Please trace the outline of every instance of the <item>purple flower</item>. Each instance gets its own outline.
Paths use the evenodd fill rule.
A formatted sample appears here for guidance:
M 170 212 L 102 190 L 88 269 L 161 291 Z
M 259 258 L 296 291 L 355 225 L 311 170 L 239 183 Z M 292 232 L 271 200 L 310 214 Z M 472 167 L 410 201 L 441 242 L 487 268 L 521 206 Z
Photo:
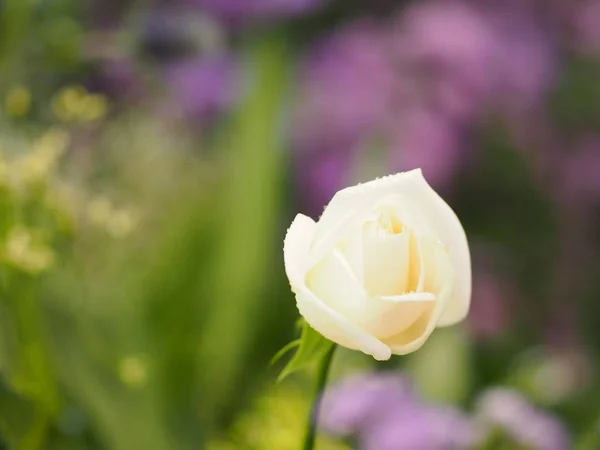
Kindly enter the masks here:
M 407 404 L 411 404 L 416 400 L 416 396 L 409 381 L 401 375 L 391 373 L 387 374 L 364 375 L 352 377 L 335 386 L 328 389 L 323 397 L 319 413 L 319 424 L 321 428 L 332 434 L 340 436 L 347 436 L 359 433 L 381 418 L 387 415 L 391 411 Z
M 346 152 L 331 152 L 325 151 L 319 154 L 308 155 L 307 157 L 301 158 L 297 161 L 298 172 L 301 176 L 301 184 L 300 188 L 302 192 L 300 205 L 301 211 L 312 217 L 317 218 L 321 215 L 323 209 L 340 187 L 346 185 L 351 168 L 350 160 Z
M 456 173 L 460 168 L 465 159 L 466 146 L 459 126 L 453 123 L 445 116 L 425 110 L 414 109 L 408 111 L 391 132 L 392 136 L 391 145 L 391 165 L 394 170 L 404 171 L 420 167 L 429 182 L 438 189 L 446 187 L 453 181 Z
M 364 450 L 426 449 L 431 450 L 463 450 L 469 448 L 481 439 L 474 422 L 469 419 L 457 409 L 446 406 L 425 404 L 418 397 L 407 379 L 397 374 L 389 373 L 354 377 L 328 390 L 324 396 L 320 410 L 319 423 L 322 429 L 336 436 L 355 436 Z
M 226 110 L 235 99 L 238 93 L 236 63 L 230 56 L 220 55 L 212 57 L 190 59 L 173 63 L 166 68 L 166 82 L 171 96 L 169 100 L 170 109 L 185 117 L 205 120 Z
M 540 95 L 551 85 L 555 71 L 555 56 L 551 36 L 543 31 L 540 25 L 525 10 L 507 6 L 492 7 L 488 4 L 479 6 L 457 1 L 431 1 L 419 3 L 400 17 L 401 25 L 397 33 L 394 46 L 397 57 L 401 64 L 413 71 L 418 79 L 427 81 L 424 88 L 437 111 L 443 111 L 455 118 L 472 120 L 485 107 L 497 108 L 505 103 L 507 97 L 522 107 L 527 107 L 539 100 Z
M 600 20 L 600 2 L 593 0 L 588 0 L 579 3 L 575 10 L 574 19 L 572 20 L 573 24 L 576 45 L 585 53 L 595 56 L 600 55 L 600 28 L 598 24 Z
M 377 24 L 370 22 L 351 24 L 340 30 L 329 39 L 313 49 L 300 75 L 301 84 L 299 105 L 297 110 L 295 144 L 299 149 L 324 148 L 322 147 L 350 150 L 375 131 L 376 126 L 384 122 L 388 113 L 390 96 L 394 86 L 394 75 L 385 49 L 383 36 Z
M 393 40 L 394 53 L 398 63 L 421 88 L 416 90 L 420 96 L 428 98 L 436 110 L 444 112 L 460 119 L 471 119 L 480 108 L 493 87 L 494 78 L 491 71 L 497 37 L 491 29 L 488 21 L 481 11 L 465 2 L 451 1 L 442 1 L 419 2 L 399 17 L 400 22 Z
M 552 415 L 530 404 L 522 395 L 515 391 L 503 388 L 493 388 L 483 393 L 478 400 L 477 410 L 481 419 L 488 425 L 502 430 L 518 443 L 534 450 L 569 450 L 571 446 L 568 434 L 562 423 Z
M 492 53 L 493 57 L 494 83 L 494 100 L 496 108 L 503 107 L 507 108 L 508 112 L 535 109 L 554 82 L 557 68 L 557 58 L 552 35 L 544 30 L 541 24 L 525 10 L 500 6 L 501 7 L 485 11 L 492 29 L 497 36 L 495 49 Z
M 382 125 L 389 119 L 390 101 L 396 82 L 386 51 L 384 33 L 375 22 L 362 22 L 349 25 L 338 31 L 329 39 L 319 44 L 312 50 L 299 75 L 300 87 L 298 104 L 295 110 L 293 144 L 295 148 L 299 171 L 298 183 L 309 207 L 309 214 L 320 214 L 324 205 L 345 182 L 349 182 L 353 161 L 360 148 L 381 129 Z
M 377 422 L 361 437 L 361 449 L 368 450 L 424 449 L 431 450 L 463 450 L 474 448 L 481 440 L 481 434 L 474 421 L 453 407 L 436 405 L 429 405 L 420 407 L 397 409 L 382 420 Z
M 237 23 L 260 19 L 274 19 L 304 14 L 310 12 L 325 0 L 185 0 L 188 4 L 199 7 L 228 22 Z
M 406 170 L 421 167 L 429 180 L 437 188 L 449 187 L 466 160 L 468 149 L 465 144 L 468 133 L 490 109 L 504 114 L 510 122 L 518 124 L 534 112 L 554 80 L 556 57 L 551 38 L 529 12 L 514 5 L 477 4 L 456 0 L 415 2 L 391 23 L 384 20 L 355 23 L 339 30 L 311 51 L 300 75 L 300 91 L 293 140 L 303 162 L 312 159 L 317 167 L 319 158 L 336 159 L 346 174 L 355 172 L 350 168 L 358 151 L 369 151 L 370 143 L 383 141 L 388 144 L 387 163 L 390 170 Z M 309 185 L 301 172 L 300 184 Z

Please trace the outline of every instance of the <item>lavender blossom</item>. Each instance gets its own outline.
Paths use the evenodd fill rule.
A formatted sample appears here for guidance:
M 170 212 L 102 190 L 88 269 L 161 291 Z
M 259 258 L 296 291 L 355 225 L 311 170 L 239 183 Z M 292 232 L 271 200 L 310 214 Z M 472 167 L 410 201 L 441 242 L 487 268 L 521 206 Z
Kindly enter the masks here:
M 496 109 L 505 108 L 510 115 L 535 110 L 554 83 L 557 66 L 557 57 L 552 36 L 533 15 L 517 7 L 508 8 L 501 5 L 497 8 L 488 8 L 485 12 L 491 27 L 497 37 L 493 55 L 494 86 L 493 99 Z
M 434 0 L 414 3 L 391 24 L 385 20 L 359 23 L 345 27 L 313 49 L 300 77 L 300 98 L 293 142 L 301 161 L 313 160 L 316 168 L 320 157 L 343 165 L 345 177 L 354 172 L 350 167 L 359 149 L 365 151 L 373 140 L 388 143 L 387 162 L 392 170 L 407 170 L 420 166 L 435 188 L 448 188 L 465 162 L 468 150 L 465 137 L 489 109 L 506 114 L 509 123 L 520 124 L 535 111 L 554 81 L 556 58 L 551 39 L 538 22 L 525 10 L 514 5 L 477 4 L 453 0 L 447 1 Z M 306 171 L 316 174 L 317 170 L 306 164 L 299 180 L 303 186 L 308 185 Z M 336 189 L 332 182 L 332 192 L 322 193 L 325 199 Z M 336 170 L 329 166 L 331 173 L 342 173 L 341 167 Z
M 397 63 L 419 86 L 416 91 L 419 96 L 427 98 L 430 105 L 436 109 L 460 120 L 471 120 L 478 111 L 493 88 L 494 79 L 490 71 L 493 66 L 494 53 L 497 37 L 490 28 L 488 20 L 479 10 L 465 2 L 455 1 L 431 1 L 418 3 L 398 17 L 399 23 L 392 42 L 394 53 Z
M 576 45 L 583 53 L 593 56 L 600 56 L 600 28 L 598 25 L 600 18 L 600 2 L 593 0 L 586 0 L 577 5 L 573 19 L 574 39 Z
M 442 2 L 431 1 L 417 4 L 400 17 L 400 28 L 396 35 L 395 50 L 398 59 L 417 73 L 417 78 L 427 78 L 429 95 L 436 104 L 436 110 L 441 110 L 459 119 L 472 119 L 486 107 L 497 108 L 508 98 L 529 106 L 537 101 L 552 83 L 555 70 L 555 55 L 551 37 L 526 10 L 489 3 L 480 6 L 457 1 Z
M 332 434 L 340 436 L 346 436 L 358 433 L 379 419 L 389 414 L 389 412 L 405 404 L 413 404 L 416 400 L 416 396 L 409 381 L 401 375 L 389 373 L 390 374 L 382 374 L 352 377 L 335 386 L 328 389 L 323 397 L 320 409 L 318 422 L 321 428 Z
M 324 396 L 320 411 L 319 422 L 322 429 L 336 436 L 355 436 L 363 450 L 391 450 L 400 448 L 437 450 L 468 449 L 480 441 L 480 436 L 474 422 L 469 419 L 455 408 L 445 406 L 424 404 L 418 397 L 409 382 L 405 377 L 392 373 L 355 377 L 329 389 Z
M 378 24 L 371 22 L 351 24 L 340 30 L 329 39 L 314 49 L 300 74 L 301 88 L 296 124 L 298 130 L 295 137 L 296 146 L 303 150 L 322 147 L 351 149 L 370 134 L 375 132 L 377 126 L 386 120 L 389 109 L 390 96 L 394 88 L 394 74 L 386 50 L 382 32 Z
M 424 449 L 433 450 L 465 450 L 473 448 L 481 441 L 481 434 L 474 422 L 456 408 L 438 405 L 429 405 L 413 408 L 397 409 L 382 420 L 374 424 L 362 436 L 360 449 L 369 450 Z
M 505 432 L 518 443 L 534 450 L 569 450 L 571 446 L 568 434 L 562 423 L 550 414 L 530 404 L 522 395 L 515 391 L 503 388 L 494 388 L 483 393 L 478 400 L 477 410 L 482 421 L 492 427 L 497 427 Z
M 212 57 L 187 59 L 173 63 L 166 68 L 166 75 L 167 85 L 171 94 L 169 101 L 170 109 L 185 117 L 203 121 L 209 119 L 215 115 L 224 112 L 234 101 L 238 93 L 236 65 L 234 60 L 225 54 Z
M 300 199 L 300 208 L 304 213 L 316 218 L 320 216 L 323 211 L 323 207 L 327 204 L 335 192 L 342 186 L 346 185 L 351 169 L 351 162 L 346 152 L 325 150 L 321 153 L 308 155 L 304 157 L 298 158 L 297 164 L 298 170 L 302 175 L 302 195 Z
M 421 168 L 431 185 L 438 189 L 446 187 L 454 180 L 454 175 L 460 168 L 465 160 L 466 148 L 460 127 L 441 114 L 415 108 L 406 112 L 395 128 L 391 132 L 391 148 L 390 163 L 394 170 L 404 171 L 416 168 Z
M 335 33 L 330 39 L 319 44 L 310 54 L 299 76 L 301 85 L 299 103 L 295 111 L 293 144 L 296 150 L 296 157 L 301 168 L 299 183 L 303 192 L 309 189 L 314 195 L 307 195 L 307 213 L 319 215 L 328 200 L 350 178 L 351 164 L 360 148 L 377 133 L 382 124 L 389 120 L 390 101 L 395 85 L 394 73 L 386 53 L 384 33 L 375 22 L 362 22 L 349 25 Z

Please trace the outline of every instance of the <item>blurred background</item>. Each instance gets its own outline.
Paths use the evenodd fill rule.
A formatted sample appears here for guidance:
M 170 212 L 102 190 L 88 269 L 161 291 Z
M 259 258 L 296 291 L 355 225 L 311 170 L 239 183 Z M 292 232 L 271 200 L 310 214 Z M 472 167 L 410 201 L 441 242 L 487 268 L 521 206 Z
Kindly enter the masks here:
M 297 211 L 317 218 L 336 189 L 416 166 L 456 211 L 470 237 L 474 275 L 472 310 L 464 325 L 437 331 L 419 353 L 381 363 L 354 352 L 338 351 L 322 412 L 318 449 L 422 450 L 478 448 L 551 450 L 600 448 L 600 246 L 600 1 L 592 0 L 2 0 L 0 10 L 0 448 L 27 450 L 298 449 L 309 404 L 311 371 L 274 383 L 287 357 L 270 365 L 271 356 L 297 336 L 295 303 L 283 270 L 282 243 L 286 229 Z

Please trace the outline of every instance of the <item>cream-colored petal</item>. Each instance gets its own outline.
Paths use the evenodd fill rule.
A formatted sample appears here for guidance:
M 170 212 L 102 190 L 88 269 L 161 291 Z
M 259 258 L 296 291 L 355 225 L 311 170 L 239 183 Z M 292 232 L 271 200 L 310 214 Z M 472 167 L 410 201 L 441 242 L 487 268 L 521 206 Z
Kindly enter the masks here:
M 418 350 L 426 341 L 435 328 L 446 306 L 452 292 L 454 277 L 450 259 L 442 245 L 431 238 L 423 237 L 419 239 L 423 252 L 426 273 L 424 287 L 426 291 L 436 293 L 436 301 L 428 303 L 418 318 L 406 329 L 394 336 L 383 340 L 392 350 L 394 354 L 403 355 Z
M 436 297 L 433 293 L 422 292 L 420 293 L 413 293 L 396 296 L 375 297 L 371 299 L 360 316 L 356 317 L 358 324 L 382 341 L 397 335 L 410 327 L 433 304 L 435 304 Z
M 428 185 L 421 174 L 416 180 L 414 188 L 414 199 L 419 202 L 420 208 L 425 218 L 435 233 L 438 239 L 446 248 L 454 274 L 454 285 L 444 309 L 436 326 L 450 326 L 463 320 L 468 312 L 471 299 L 471 262 L 468 242 L 463 228 L 455 213 L 445 201 Z
M 374 206 L 374 211 L 382 211 L 394 216 L 397 220 L 403 224 L 414 233 L 418 235 L 428 235 L 432 234 L 432 230 L 430 226 L 424 219 L 420 212 L 418 203 L 411 199 L 411 195 L 402 193 L 403 194 L 389 194 L 381 198 Z
M 290 226 L 286 234 L 284 241 L 284 262 L 285 270 L 291 285 L 292 291 L 296 292 L 296 288 L 305 284 L 305 280 L 309 265 L 309 258 L 310 244 L 316 228 L 316 223 L 310 218 L 302 214 L 298 214 Z
M 432 293 L 426 292 L 413 292 L 395 296 L 377 296 L 376 299 L 384 302 L 397 303 L 425 302 L 432 302 L 436 300 L 436 295 Z
M 362 226 L 357 226 L 355 230 L 350 234 L 340 247 L 345 260 L 348 262 L 356 278 L 361 285 L 364 285 L 364 266 L 363 235 Z
M 307 276 L 307 285 L 317 298 L 324 302 L 328 307 L 340 314 L 376 338 L 381 339 L 395 335 L 412 324 L 421 314 L 430 302 L 435 301 L 435 295 L 425 292 L 383 297 L 370 297 L 358 281 L 349 264 L 339 249 L 334 249 L 313 268 L 309 272 Z
M 420 168 L 412 171 L 396 174 L 342 190 L 337 193 L 326 208 L 317 226 L 312 242 L 313 259 L 319 259 L 340 240 L 357 221 L 363 220 L 376 203 L 387 195 L 400 194 L 410 198 L 412 204 L 416 205 L 423 220 L 442 243 L 447 246 L 455 273 L 456 281 L 447 307 L 440 319 L 439 326 L 451 325 L 460 321 L 465 317 L 469 309 L 471 294 L 471 267 L 468 243 L 461 223 L 451 208 L 428 184 L 423 177 Z
M 410 171 L 389 176 L 347 188 L 337 192 L 325 209 L 323 214 L 319 220 L 312 243 L 312 260 L 317 261 L 341 240 L 356 223 L 362 223 L 370 213 L 374 205 L 383 197 L 389 194 L 410 194 L 413 179 L 420 177 L 420 171 Z
M 398 234 L 392 234 L 380 229 L 379 225 L 375 220 L 365 224 L 363 230 L 363 248 L 364 286 L 370 296 L 390 296 L 399 295 L 407 292 L 408 288 L 410 261 L 410 232 L 406 230 Z
M 318 298 L 307 287 L 305 281 L 308 268 L 308 254 L 315 225 L 311 218 L 298 214 L 287 232 L 284 244 L 284 259 L 286 272 L 293 290 L 296 294 L 297 307 L 300 313 L 311 327 L 328 339 L 338 344 L 351 349 L 358 350 L 370 355 L 379 360 L 388 360 L 392 352 L 387 346 L 360 327 L 338 312 L 331 308 Z
M 297 306 L 300 313 L 311 327 L 328 339 L 342 346 L 350 349 L 362 351 L 378 360 L 385 360 L 389 359 L 391 355 L 391 351 L 389 347 L 341 314 L 331 308 L 317 298 L 312 292 L 306 289 L 300 289 L 296 295 Z
M 447 248 L 455 274 L 455 283 L 447 305 L 440 318 L 438 326 L 448 326 L 462 321 L 468 312 L 471 296 L 471 264 L 468 244 L 464 230 L 458 218 L 446 202 L 431 188 L 423 177 L 420 171 L 413 171 L 414 175 L 411 178 L 411 191 L 406 194 L 390 196 L 383 198 L 379 201 L 378 206 L 390 204 L 398 205 L 399 217 L 417 235 L 433 234 Z
M 306 279 L 308 288 L 320 299 L 333 309 L 348 317 L 353 317 L 360 313 L 368 299 L 367 293 L 359 282 L 349 264 L 345 259 L 340 250 L 335 249 L 314 266 L 309 272 Z

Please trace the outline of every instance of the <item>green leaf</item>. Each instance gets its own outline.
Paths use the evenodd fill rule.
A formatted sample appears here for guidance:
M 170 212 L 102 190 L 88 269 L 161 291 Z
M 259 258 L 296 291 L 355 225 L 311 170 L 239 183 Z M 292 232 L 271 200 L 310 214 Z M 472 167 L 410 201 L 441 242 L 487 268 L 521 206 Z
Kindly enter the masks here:
M 302 333 L 299 342 L 298 349 L 292 358 L 282 371 L 278 378 L 278 382 L 282 381 L 291 374 L 305 369 L 313 363 L 319 361 L 324 357 L 334 344 L 312 328 L 303 320 Z M 289 351 L 291 343 L 280 351 L 276 357 L 284 350 Z
M 3 379 L 0 379 L 0 433 L 10 448 L 25 448 L 23 444 L 38 442 L 43 438 L 46 424 L 43 415 L 40 415 L 35 404 L 32 400 L 26 398 L 19 395 L 10 389 Z
M 273 365 L 287 353 L 294 348 L 299 346 L 301 343 L 301 339 L 297 339 L 289 343 L 279 350 L 272 358 L 269 365 Z

